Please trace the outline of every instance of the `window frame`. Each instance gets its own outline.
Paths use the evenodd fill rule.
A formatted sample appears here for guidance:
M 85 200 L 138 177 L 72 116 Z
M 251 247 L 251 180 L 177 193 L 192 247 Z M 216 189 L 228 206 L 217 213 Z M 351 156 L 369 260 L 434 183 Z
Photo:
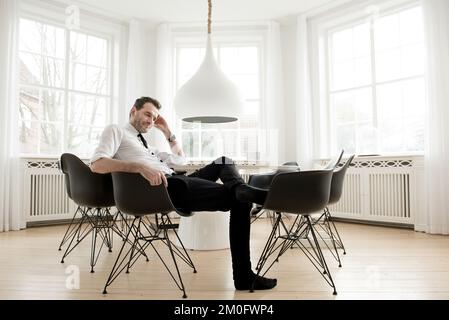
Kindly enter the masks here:
M 245 99 L 245 102 L 259 102 L 259 108 L 256 122 L 260 124 L 254 129 L 241 128 L 235 129 L 214 129 L 202 128 L 200 124 L 200 129 L 183 129 L 181 120 L 176 120 L 176 126 L 182 141 L 183 132 L 191 132 L 199 135 L 199 154 L 195 157 L 185 157 L 188 161 L 193 163 L 212 160 L 215 157 L 203 157 L 201 145 L 202 137 L 202 132 L 236 132 L 238 136 L 238 144 L 237 148 L 241 153 L 241 133 L 244 131 L 255 131 L 258 137 L 265 126 L 265 119 L 266 101 L 264 92 L 265 80 L 265 53 L 266 37 L 264 33 L 267 30 L 265 26 L 261 31 L 255 30 L 232 31 L 233 28 L 220 27 L 212 32 L 212 43 L 214 51 L 217 50 L 217 62 L 220 63 L 220 48 L 243 47 L 256 47 L 258 51 L 259 95 L 259 99 Z M 178 70 L 178 50 L 185 48 L 192 48 L 205 49 L 206 38 L 203 30 L 184 32 L 175 28 L 172 43 L 173 52 L 172 59 L 173 80 L 171 86 L 172 96 L 174 99 L 179 81 Z M 243 153 L 233 157 L 236 161 L 248 161 Z M 262 159 L 248 160 L 256 163 L 263 160 Z M 259 136 L 258 142 L 261 140 Z
M 26 0 L 21 3 L 18 21 L 18 25 L 21 19 L 26 19 L 54 27 L 63 29 L 65 42 L 64 61 L 64 75 L 62 87 L 51 87 L 40 84 L 34 84 L 22 83 L 19 76 L 16 85 L 19 93 L 22 88 L 29 88 L 37 90 L 48 90 L 61 92 L 64 97 L 64 115 L 61 126 L 63 137 L 59 144 L 57 153 L 25 153 L 19 150 L 19 157 L 24 158 L 52 158 L 59 157 L 62 152 L 69 151 L 68 140 L 68 131 L 70 126 L 100 128 L 94 125 L 89 125 L 71 122 L 68 118 L 69 104 L 69 99 L 71 94 L 75 94 L 87 98 L 94 98 L 107 99 L 107 106 L 105 125 L 101 127 L 101 130 L 108 124 L 117 120 L 119 93 L 119 73 L 122 62 L 121 45 L 123 38 L 123 25 L 121 22 L 86 11 L 80 8 L 80 28 L 76 30 L 69 30 L 65 23 L 65 8 L 69 6 L 53 4 L 46 2 L 37 2 L 33 0 Z M 69 74 L 71 69 L 70 50 L 70 37 L 71 31 L 78 32 L 86 36 L 92 36 L 107 40 L 106 58 L 107 62 L 105 68 L 107 75 L 108 87 L 105 93 L 91 93 L 70 88 Z M 44 123 L 50 123 L 47 121 L 37 120 L 29 121 L 25 120 L 24 121 L 38 123 L 38 130 L 40 130 L 40 125 Z M 17 46 L 17 56 L 23 51 Z M 18 118 L 18 126 L 23 119 Z M 89 157 L 91 155 L 83 155 L 83 158 Z M 18 100 L 17 108 L 21 102 Z
M 369 3 L 363 2 L 329 14 L 310 19 L 310 31 L 309 35 L 310 55 L 309 61 L 311 66 L 312 94 L 314 129 L 314 153 L 318 158 L 327 157 L 338 152 L 337 147 L 336 127 L 334 111 L 331 107 L 331 98 L 332 94 L 366 88 L 370 88 L 372 92 L 372 112 L 373 126 L 377 128 L 378 124 L 377 107 L 377 86 L 392 83 L 399 83 L 414 79 L 426 79 L 426 74 L 407 77 L 402 77 L 386 81 L 376 81 L 375 58 L 375 42 L 373 23 L 373 14 L 365 11 Z M 331 84 L 332 79 L 331 66 L 331 34 L 343 30 L 362 24 L 363 22 L 367 22 L 370 31 L 371 79 L 369 84 L 350 87 L 345 89 L 333 90 Z M 379 18 L 421 6 L 419 1 L 413 0 L 394 0 L 392 1 L 383 1 L 376 6 Z M 402 151 L 396 152 L 382 152 L 381 155 L 422 155 L 424 151 L 409 152 Z

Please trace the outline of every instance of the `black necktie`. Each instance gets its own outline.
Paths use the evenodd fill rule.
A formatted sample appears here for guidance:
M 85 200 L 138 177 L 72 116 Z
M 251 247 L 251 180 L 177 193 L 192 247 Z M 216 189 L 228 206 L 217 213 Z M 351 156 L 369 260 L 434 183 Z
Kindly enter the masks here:
M 140 132 L 137 136 L 138 136 L 138 137 L 142 142 L 144 146 L 144 147 L 148 149 L 147 141 L 145 139 Z

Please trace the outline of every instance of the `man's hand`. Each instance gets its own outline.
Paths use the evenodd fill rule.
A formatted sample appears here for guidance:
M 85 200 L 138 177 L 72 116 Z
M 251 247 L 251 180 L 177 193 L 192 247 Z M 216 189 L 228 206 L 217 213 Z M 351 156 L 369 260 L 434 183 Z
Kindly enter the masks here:
M 165 119 L 160 115 L 159 115 L 157 119 L 154 123 L 154 127 L 162 131 L 162 132 L 168 140 L 169 136 L 170 138 L 171 132 L 167 123 Z
M 162 131 L 167 140 L 171 137 L 172 134 L 168 125 L 165 119 L 164 119 L 160 114 L 158 118 L 154 123 L 154 127 Z M 169 142 L 169 144 L 173 153 L 179 156 L 184 157 L 184 153 L 181 148 L 180 144 L 178 144 L 176 140 L 174 141 Z
M 166 188 L 168 185 L 167 180 L 164 173 L 158 170 L 157 170 L 145 165 L 143 165 L 140 171 L 140 173 L 144 178 L 150 182 L 150 185 L 154 186 L 161 185 L 163 182 Z

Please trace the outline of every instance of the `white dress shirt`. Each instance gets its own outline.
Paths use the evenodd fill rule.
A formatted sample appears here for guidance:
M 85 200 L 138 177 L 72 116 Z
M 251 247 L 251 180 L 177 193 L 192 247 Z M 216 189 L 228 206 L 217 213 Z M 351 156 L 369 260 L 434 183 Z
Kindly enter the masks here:
M 108 158 L 120 160 L 145 163 L 153 168 L 161 171 L 167 174 L 172 174 L 173 170 L 168 166 L 173 165 L 182 165 L 186 162 L 184 157 L 164 152 L 159 152 L 155 147 L 149 146 L 146 149 L 138 136 L 139 132 L 129 123 L 128 123 L 122 127 L 114 124 L 107 126 L 102 133 L 98 147 L 95 150 L 90 162 L 92 163 L 101 158 Z

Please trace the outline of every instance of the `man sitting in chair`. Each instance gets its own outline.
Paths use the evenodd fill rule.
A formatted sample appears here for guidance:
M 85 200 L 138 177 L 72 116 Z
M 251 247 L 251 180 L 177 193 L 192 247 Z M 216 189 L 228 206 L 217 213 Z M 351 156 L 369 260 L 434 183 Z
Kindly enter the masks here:
M 100 142 L 91 159 L 91 171 L 98 173 L 125 172 L 139 173 L 153 186 L 164 184 L 175 207 L 181 211 L 230 211 L 230 221 L 229 232 L 234 284 L 237 290 L 248 290 L 254 281 L 254 289 L 270 289 L 276 286 L 278 280 L 261 277 L 257 277 L 251 268 L 250 255 L 250 215 L 251 203 L 264 204 L 267 191 L 248 186 L 241 177 L 232 160 L 226 157 L 222 157 L 188 176 L 177 175 L 169 166 L 184 163 L 184 154 L 180 145 L 163 117 L 159 115 L 160 103 L 155 99 L 148 97 L 138 98 L 130 111 L 129 122 L 124 126 L 110 125 L 105 128 L 100 138 Z M 165 136 L 173 154 L 162 153 L 147 144 L 142 134 L 147 132 L 153 127 L 159 129 Z M 219 178 L 223 184 L 216 183 Z

